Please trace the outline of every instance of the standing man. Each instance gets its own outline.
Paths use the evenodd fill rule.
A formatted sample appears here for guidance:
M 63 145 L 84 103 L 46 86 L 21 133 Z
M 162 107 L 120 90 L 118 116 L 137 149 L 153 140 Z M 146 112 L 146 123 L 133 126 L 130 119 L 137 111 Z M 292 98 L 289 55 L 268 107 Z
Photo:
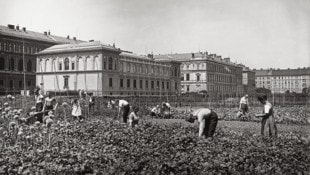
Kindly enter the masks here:
M 256 117 L 262 118 L 261 127 L 261 135 L 264 136 L 277 137 L 277 129 L 273 113 L 273 109 L 272 105 L 267 99 L 267 95 L 260 95 L 259 97 L 258 95 L 258 99 L 264 106 L 264 113 L 262 114 L 257 114 Z
M 162 106 L 162 110 L 164 118 L 169 118 L 171 114 L 171 105 L 169 103 L 165 102 L 163 102 Z
M 192 112 L 189 117 L 188 116 L 185 120 L 191 123 L 194 123 L 195 120 L 197 120 L 199 125 L 199 136 L 201 139 L 204 135 L 205 138 L 212 138 L 215 132 L 216 127 L 218 122 L 218 116 L 214 111 L 207 108 L 201 108 Z
M 125 100 L 116 100 L 116 102 L 118 102 L 119 109 L 118 110 L 118 118 L 120 118 L 120 114 L 122 110 L 123 118 L 123 122 L 126 123 L 127 123 L 127 121 L 130 109 L 129 103 Z
M 243 113 L 241 114 L 244 115 L 248 112 L 248 103 L 249 105 L 248 99 L 248 95 L 247 94 L 241 98 L 239 106 L 239 110 Z

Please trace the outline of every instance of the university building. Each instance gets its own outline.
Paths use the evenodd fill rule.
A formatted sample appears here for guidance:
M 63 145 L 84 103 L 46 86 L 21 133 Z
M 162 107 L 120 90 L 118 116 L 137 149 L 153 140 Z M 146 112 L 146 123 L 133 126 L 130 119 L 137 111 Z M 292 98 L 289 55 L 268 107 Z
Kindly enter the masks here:
M 265 88 L 270 89 L 272 93 L 284 93 L 287 91 L 292 92 L 301 93 L 304 88 L 306 88 L 310 87 L 310 67 L 303 67 L 305 68 L 291 69 L 265 69 L 255 70 L 254 68 L 255 74 L 255 79 L 256 87 L 259 88 Z
M 48 48 L 42 51 L 37 54 L 37 73 L 36 80 L 38 85 L 40 84 L 45 91 L 55 91 L 59 92 L 68 90 L 77 91 L 81 89 L 92 92 L 96 95 L 157 95 L 172 95 L 177 94 L 180 90 L 180 63 L 170 60 L 159 60 L 155 61 L 151 55 L 147 56 L 143 56 L 119 49 L 114 46 L 105 45 L 98 41 L 92 41 L 78 44 L 70 44 L 56 45 Z
M 21 28 L 21 27 L 8 24 L 8 26 L 0 26 L 0 94 L 13 93 L 21 93 L 21 90 L 24 90 L 24 84 L 27 90 L 34 90 L 36 83 L 36 77 L 35 73 L 36 69 L 36 58 L 35 53 L 36 53 L 48 47 L 52 46 L 56 44 L 71 43 L 77 43 L 82 42 L 74 38 L 72 39 L 53 35 L 49 32 L 44 32 L 40 33 L 27 30 L 26 27 Z M 26 82 L 24 82 L 24 73 L 25 75 Z
M 182 93 L 195 92 L 206 92 L 213 95 L 236 95 L 243 94 L 242 73 L 242 66 L 234 63 L 230 61 L 230 58 L 223 58 L 215 54 L 208 54 L 208 52 L 199 52 L 197 53 L 168 54 L 166 55 L 156 55 L 155 59 L 169 58 L 181 62 L 181 85 Z

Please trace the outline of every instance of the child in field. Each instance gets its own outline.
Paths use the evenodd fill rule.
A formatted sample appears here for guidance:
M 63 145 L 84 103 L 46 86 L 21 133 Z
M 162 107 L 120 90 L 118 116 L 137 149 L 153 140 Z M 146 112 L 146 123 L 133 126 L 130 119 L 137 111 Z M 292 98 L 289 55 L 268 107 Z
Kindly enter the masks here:
M 72 102 L 72 113 L 71 113 L 74 119 L 76 119 L 80 121 L 83 121 L 82 113 L 80 104 L 78 100 L 79 99 L 74 99 Z
M 195 120 L 197 120 L 199 124 L 199 136 L 201 139 L 204 135 L 205 138 L 212 138 L 215 132 L 216 127 L 218 122 L 218 118 L 217 114 L 213 111 L 207 108 L 201 108 L 192 112 L 185 120 L 191 123 L 194 123 Z
M 138 115 L 139 108 L 138 107 L 134 107 L 133 110 L 134 111 L 130 113 L 128 123 L 129 121 L 129 126 L 132 127 L 136 127 L 134 126 L 138 125 L 139 118 Z
M 264 136 L 277 137 L 277 129 L 273 113 L 273 107 L 271 103 L 267 100 L 267 96 L 265 95 L 260 95 L 259 97 L 258 95 L 258 100 L 264 105 L 264 109 L 263 114 L 257 114 L 256 117 L 258 117 L 262 118 L 261 127 L 261 135 Z

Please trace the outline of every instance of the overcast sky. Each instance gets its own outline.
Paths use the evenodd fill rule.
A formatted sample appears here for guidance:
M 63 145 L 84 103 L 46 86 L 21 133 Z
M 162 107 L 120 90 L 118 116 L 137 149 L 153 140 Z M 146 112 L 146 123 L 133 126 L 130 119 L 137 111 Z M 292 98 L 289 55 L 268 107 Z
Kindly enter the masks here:
M 232 58 L 236 62 L 245 64 L 251 68 L 293 68 L 310 66 L 310 0 L 69 0 L 0 0 L 0 25 L 10 24 L 24 26 L 29 30 L 41 32 L 50 30 L 52 34 L 63 36 L 76 36 L 80 39 L 85 40 L 95 39 L 107 44 L 116 43 L 116 47 L 142 54 L 153 52 L 154 54 L 179 53 L 205 51 Z

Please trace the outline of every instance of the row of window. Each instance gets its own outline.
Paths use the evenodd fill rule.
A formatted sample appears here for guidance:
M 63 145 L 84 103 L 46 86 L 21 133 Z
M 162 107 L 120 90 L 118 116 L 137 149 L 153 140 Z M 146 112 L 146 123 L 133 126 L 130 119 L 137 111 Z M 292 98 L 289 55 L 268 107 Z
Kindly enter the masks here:
M 121 62 L 120 69 L 121 71 L 126 72 L 134 73 L 147 74 L 164 75 L 168 75 L 169 68 L 159 66 L 149 65 L 145 65 L 132 63 L 126 62 Z M 173 70 L 171 70 L 171 76 L 177 77 L 180 73 L 179 69 L 176 67 L 175 66 Z
M 280 76 L 272 77 L 268 76 L 264 76 L 262 77 L 257 77 L 255 78 L 259 80 L 268 79 L 276 79 L 281 80 L 279 79 L 283 80 L 281 79 L 287 79 L 292 80 L 299 79 L 300 81 L 300 79 L 304 80 L 305 81 L 307 80 L 304 78 L 302 79 L 302 77 L 298 76 Z
M 155 81 L 151 80 L 150 83 L 150 85 L 151 89 L 155 89 L 155 82 L 156 84 L 156 89 L 159 89 L 161 85 L 161 89 L 164 90 L 166 86 L 167 91 L 168 90 L 169 90 L 170 83 L 168 82 L 166 82 L 166 83 L 162 81 L 160 84 L 160 81 Z M 127 79 L 126 82 L 126 87 L 129 88 L 131 87 L 131 79 Z M 124 79 L 121 78 L 120 81 L 120 88 L 124 88 L 125 87 L 124 84 Z M 144 86 L 145 84 L 145 89 L 149 89 L 149 81 L 147 80 L 145 80 Z M 137 84 L 137 80 L 134 79 L 133 82 L 133 88 L 138 88 Z M 143 80 L 139 80 L 139 88 L 142 89 L 143 89 Z M 112 78 L 110 78 L 109 85 L 111 88 L 113 85 Z M 175 88 L 177 91 L 177 82 L 176 84 Z
M 0 51 L 12 52 L 17 53 L 23 53 L 23 49 L 25 54 L 33 54 L 37 52 L 39 52 L 44 49 L 43 47 L 39 46 L 29 46 L 28 44 L 24 44 L 24 46 L 23 47 L 23 43 L 14 43 L 2 41 L 0 43 Z
M 78 64 L 78 70 L 98 70 L 100 66 L 98 61 L 98 57 L 97 56 L 91 59 L 90 57 L 86 58 L 85 63 L 82 57 L 78 59 L 79 66 Z M 71 65 L 70 64 L 70 62 L 69 58 L 65 58 L 63 63 L 62 61 L 58 62 L 58 70 L 74 70 L 77 68 L 75 65 L 75 61 L 71 61 Z M 114 68 L 113 65 L 113 59 L 114 58 L 110 57 L 108 59 L 108 65 L 104 58 L 103 65 L 103 69 L 114 70 L 118 69 L 117 68 L 117 64 L 115 60 L 114 63 Z M 45 62 L 45 67 L 43 71 L 44 72 L 48 72 L 56 70 L 56 66 L 55 61 L 56 63 L 56 59 L 53 59 L 51 64 L 49 63 L 50 59 L 46 59 Z M 42 60 L 40 60 L 39 65 L 40 68 L 42 64 Z M 71 66 L 71 69 L 70 69 L 70 65 Z
M 207 91 L 212 91 L 223 92 L 221 91 L 226 92 L 234 92 L 236 89 L 237 88 L 232 86 L 216 85 L 208 85 L 207 87 Z M 201 86 L 199 85 L 183 85 L 181 86 L 183 90 L 188 92 L 190 91 L 190 87 L 193 86 L 194 86 L 193 89 L 194 87 L 194 91 L 199 91 L 201 90 Z M 187 89 L 184 89 L 185 88 Z
M 205 63 L 192 63 L 190 64 L 185 64 L 181 65 L 181 67 L 183 70 L 187 70 L 191 68 L 192 69 L 204 69 L 205 67 Z
M 159 89 L 161 83 L 161 89 L 164 90 L 166 86 L 166 88 L 168 91 L 170 87 L 170 83 L 168 82 L 164 83 L 166 82 L 155 81 L 151 80 L 150 83 L 151 83 L 150 85 L 151 89 L 155 89 L 155 82 L 156 84 L 156 89 Z M 69 88 L 69 76 L 64 76 L 64 88 Z M 126 87 L 129 88 L 131 87 L 131 79 L 127 79 L 126 82 Z M 113 78 L 109 78 L 109 87 L 113 87 Z M 120 79 L 120 88 L 124 88 L 124 79 Z M 134 79 L 133 82 L 133 88 L 138 88 L 137 84 L 137 80 Z M 145 80 L 145 89 L 149 89 L 149 81 L 147 80 Z M 139 80 L 139 88 L 142 89 L 143 89 L 143 80 Z M 175 90 L 177 90 L 178 85 L 176 81 L 175 84 Z
M 15 80 L 8 80 L 8 81 L 0 79 L 0 88 L 1 88 L 5 87 L 5 84 L 7 83 L 6 87 L 11 89 L 22 89 L 24 87 L 24 83 L 23 80 L 13 81 Z M 34 86 L 34 83 L 36 82 L 29 80 L 28 80 L 26 85 L 29 87 L 30 86 Z
M 22 71 L 24 70 L 23 66 L 24 68 L 23 60 L 24 59 L 20 58 L 17 64 L 17 68 L 16 65 L 15 60 L 14 58 L 10 58 L 8 61 L 7 59 L 8 63 L 8 70 L 12 71 L 16 70 L 16 67 L 18 71 Z M 6 68 L 5 69 L 6 60 L 2 57 L 0 57 L 0 70 L 5 70 Z M 28 61 L 25 66 L 26 71 L 31 72 L 32 72 L 33 68 L 32 70 L 32 64 L 31 60 L 28 60 Z

